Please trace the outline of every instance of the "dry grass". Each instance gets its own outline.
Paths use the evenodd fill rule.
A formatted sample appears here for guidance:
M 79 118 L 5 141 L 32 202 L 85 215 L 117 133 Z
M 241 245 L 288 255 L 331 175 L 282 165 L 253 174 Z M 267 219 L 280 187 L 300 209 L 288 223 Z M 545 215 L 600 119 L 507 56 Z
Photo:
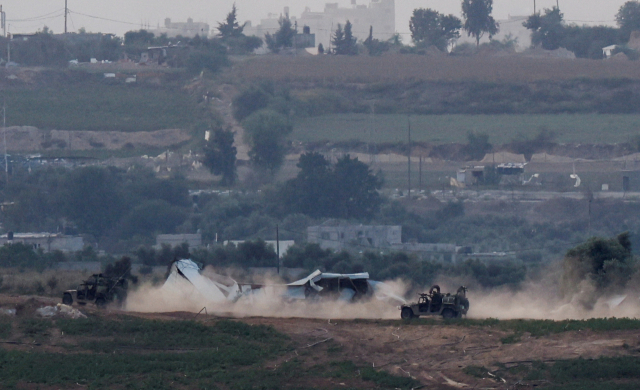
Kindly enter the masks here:
M 640 68 L 638 62 L 626 61 L 608 61 L 577 59 L 573 60 L 530 58 L 520 56 L 500 57 L 443 57 L 392 54 L 380 57 L 358 56 L 354 57 L 338 56 L 326 56 L 318 57 L 308 56 L 294 57 L 269 55 L 249 59 L 235 64 L 232 69 L 227 71 L 222 77 L 230 82 L 243 81 L 268 80 L 276 82 L 357 83 L 370 83 L 412 81 L 478 81 L 527 82 L 543 80 L 569 80 L 582 78 L 597 79 L 625 78 L 632 79 L 640 79 Z

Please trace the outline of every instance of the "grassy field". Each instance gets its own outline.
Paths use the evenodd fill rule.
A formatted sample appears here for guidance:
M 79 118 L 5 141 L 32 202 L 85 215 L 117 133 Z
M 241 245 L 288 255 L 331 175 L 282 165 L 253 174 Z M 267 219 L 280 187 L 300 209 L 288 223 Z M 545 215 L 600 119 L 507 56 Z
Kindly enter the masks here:
M 388 55 L 380 57 L 360 56 L 322 56 L 318 57 L 304 56 L 293 58 L 289 56 L 262 56 L 245 60 L 238 63 L 222 76 L 223 80 L 234 82 L 242 81 L 268 80 L 277 82 L 348 83 L 369 83 L 434 80 L 447 81 L 460 81 L 479 80 L 486 81 L 525 82 L 544 80 L 603 79 L 619 78 L 640 79 L 640 69 L 634 61 L 601 61 L 581 59 L 567 60 L 522 57 L 518 56 L 508 57 L 463 57 L 400 55 Z
M 176 89 L 121 85 L 109 85 L 98 82 L 87 82 L 68 85 L 60 88 L 48 87 L 40 89 L 12 89 L 4 92 L 7 108 L 7 126 L 33 126 L 43 129 L 74 130 L 149 131 L 172 128 L 188 128 L 199 120 L 193 99 L 183 91 Z
M 14 330 L 0 322 L 0 338 L 16 343 L 32 344 L 45 343 L 55 335 L 61 335 L 56 347 L 59 352 L 51 352 L 44 349 L 12 350 L 0 347 L 0 382 L 3 389 L 24 388 L 31 385 L 49 388 L 68 388 L 79 386 L 89 389 L 173 389 L 177 388 L 202 389 L 300 389 L 315 388 L 313 384 L 326 378 L 336 378 L 348 384 L 348 388 L 410 389 L 419 383 L 410 378 L 396 376 L 368 367 L 363 367 L 338 358 L 321 363 L 306 361 L 310 352 L 303 349 L 293 354 L 296 347 L 290 338 L 269 326 L 251 325 L 236 321 L 221 320 L 209 325 L 189 320 L 160 321 L 120 316 L 114 320 L 97 317 L 74 320 L 56 320 L 25 318 L 18 321 Z
M 557 134 L 556 141 L 562 143 L 615 143 L 624 142 L 640 134 L 640 115 L 628 114 L 611 115 L 595 114 L 558 114 L 556 115 L 414 115 L 410 116 L 411 128 L 411 137 L 413 141 L 429 142 L 441 144 L 453 142 L 466 143 L 466 136 L 469 131 L 487 133 L 490 137 L 490 142 L 497 145 L 509 142 L 521 136 L 534 137 L 543 127 Z M 335 114 L 297 119 L 291 139 L 305 142 L 322 141 L 326 140 L 335 142 L 355 140 L 374 143 L 394 143 L 407 141 L 408 117 L 404 115 L 377 115 L 373 117 L 367 114 Z

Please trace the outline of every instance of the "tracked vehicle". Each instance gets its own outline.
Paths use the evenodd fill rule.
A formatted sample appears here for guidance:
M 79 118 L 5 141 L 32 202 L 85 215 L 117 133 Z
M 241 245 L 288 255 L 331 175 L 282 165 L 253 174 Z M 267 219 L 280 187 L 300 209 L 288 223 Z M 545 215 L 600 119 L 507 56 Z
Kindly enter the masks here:
M 116 302 L 121 305 L 126 298 L 127 290 L 128 285 L 126 279 L 115 277 L 107 277 L 102 274 L 95 274 L 78 286 L 77 290 L 68 290 L 63 293 L 62 303 L 69 305 L 73 305 L 74 301 L 81 305 L 94 302 L 97 306 L 102 307 L 111 302 Z
M 421 292 L 418 302 L 400 306 L 401 314 L 401 319 L 409 319 L 422 316 L 432 316 L 441 315 L 444 319 L 458 318 L 466 314 L 469 309 L 469 302 L 466 296 L 467 289 L 464 285 L 460 287 L 455 295 L 451 295 L 450 293 L 442 294 L 439 285 L 433 285 L 428 294 Z

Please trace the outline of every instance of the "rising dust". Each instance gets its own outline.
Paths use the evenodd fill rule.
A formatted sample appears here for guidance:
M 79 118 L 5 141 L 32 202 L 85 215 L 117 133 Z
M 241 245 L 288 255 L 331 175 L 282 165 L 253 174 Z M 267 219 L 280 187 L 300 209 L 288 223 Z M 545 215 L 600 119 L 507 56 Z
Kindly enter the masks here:
M 397 319 L 401 316 L 396 302 L 384 302 L 373 298 L 355 303 L 351 303 L 329 300 L 318 302 L 301 301 L 286 302 L 278 296 L 285 283 L 280 278 L 264 278 L 262 284 L 272 286 L 257 294 L 239 299 L 237 302 L 212 302 L 198 293 L 188 281 L 182 280 L 177 289 L 160 286 L 144 285 L 129 294 L 125 307 L 126 311 L 143 312 L 174 312 L 181 311 L 197 313 L 206 307 L 207 313 L 235 317 L 261 316 L 266 317 L 290 317 L 332 319 Z M 617 293 L 599 296 L 591 284 L 585 281 L 579 287 L 579 293 L 571 297 L 561 298 L 556 280 L 552 278 L 541 278 L 535 281 L 528 281 L 516 291 L 507 287 L 488 290 L 471 287 L 467 295 L 470 301 L 470 308 L 467 317 L 477 319 L 491 318 L 504 319 L 548 319 L 555 320 L 618 317 L 640 318 L 640 294 L 630 290 Z M 399 280 L 385 282 L 390 286 L 390 291 L 397 295 L 406 297 L 408 301 L 417 301 L 417 292 L 427 292 L 430 286 L 409 291 L 409 284 Z M 443 292 L 454 293 L 464 281 L 444 278 L 439 282 Z

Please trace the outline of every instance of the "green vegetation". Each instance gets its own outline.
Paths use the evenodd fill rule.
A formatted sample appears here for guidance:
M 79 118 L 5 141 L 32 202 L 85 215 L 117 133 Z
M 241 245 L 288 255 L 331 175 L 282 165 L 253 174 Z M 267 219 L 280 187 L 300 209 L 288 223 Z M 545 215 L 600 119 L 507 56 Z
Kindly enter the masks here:
M 316 365 L 303 359 L 306 354 L 300 353 L 300 357 L 277 364 L 271 362 L 284 360 L 296 347 L 288 337 L 268 326 L 247 324 L 237 321 L 221 320 L 209 325 L 187 320 L 156 321 L 124 316 L 113 319 L 96 317 L 74 320 L 60 319 L 56 321 L 38 320 L 38 324 L 48 322 L 48 327 L 31 326 L 30 337 L 41 337 L 53 327 L 64 335 L 64 347 L 71 353 L 65 354 L 36 351 L 9 351 L 0 347 L 0 381 L 4 388 L 19 388 L 26 383 L 60 387 L 79 384 L 91 389 L 114 388 L 165 389 L 180 387 L 189 388 L 226 388 L 236 390 L 253 389 L 312 388 L 315 380 L 327 377 L 325 369 L 329 372 L 329 377 L 345 380 L 359 388 L 370 387 L 374 384 L 384 389 L 402 388 L 408 389 L 417 385 L 417 381 L 358 366 L 348 361 L 329 361 L 326 365 Z
M 530 364 L 500 369 L 495 374 L 508 377 L 514 377 L 522 382 L 543 383 L 542 389 L 563 390 L 580 390 L 585 389 L 589 390 L 612 389 L 636 389 L 640 384 L 640 358 L 629 356 L 623 357 L 604 357 L 586 360 L 581 358 L 569 360 L 559 360 L 552 363 L 534 362 Z M 484 378 L 490 377 L 485 367 L 465 367 L 464 372 L 468 375 Z
M 111 131 L 150 131 L 173 128 L 190 129 L 202 119 L 192 97 L 176 88 L 154 88 L 142 86 L 116 85 L 108 85 L 96 80 L 84 82 L 71 82 L 63 87 L 48 87 L 35 90 L 27 89 L 17 89 L 5 92 L 7 107 L 7 126 L 33 126 L 43 129 Z
M 11 336 L 12 332 L 12 324 L 8 317 L 1 314 L 0 315 L 0 339 L 7 339 Z
M 491 144 L 503 144 L 515 139 L 520 135 L 534 135 L 544 128 L 556 134 L 556 141 L 562 143 L 617 143 L 624 142 L 637 135 L 640 127 L 640 114 L 568 114 L 546 115 L 531 114 L 533 115 L 411 115 L 411 136 L 413 141 L 442 144 L 454 142 L 465 143 L 469 131 L 488 134 Z M 291 139 L 305 142 L 328 141 L 335 142 L 356 140 L 366 143 L 405 143 L 407 139 L 407 116 L 394 114 L 372 116 L 368 114 L 331 114 L 318 117 L 296 119 Z
M 319 153 L 306 153 L 301 156 L 297 166 L 301 169 L 296 178 L 287 181 L 281 191 L 280 197 L 283 212 L 288 214 L 299 213 L 305 214 L 315 218 L 323 217 L 349 219 L 356 218 L 371 218 L 379 209 L 382 200 L 378 192 L 383 182 L 372 173 L 368 165 L 348 156 L 339 159 L 334 166 Z

